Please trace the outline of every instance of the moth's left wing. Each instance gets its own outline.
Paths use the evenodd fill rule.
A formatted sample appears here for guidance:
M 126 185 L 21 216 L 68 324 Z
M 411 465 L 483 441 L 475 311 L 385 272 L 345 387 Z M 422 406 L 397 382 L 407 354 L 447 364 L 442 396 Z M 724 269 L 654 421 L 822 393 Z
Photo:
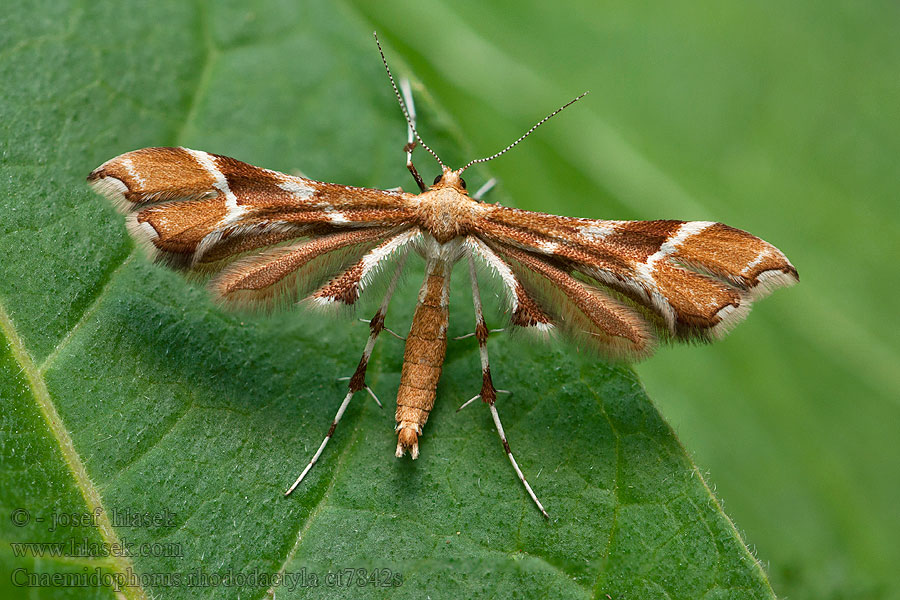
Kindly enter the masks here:
M 211 282 L 214 294 L 230 303 L 270 305 L 276 299 L 290 299 L 306 294 L 358 264 L 370 252 L 381 261 L 391 254 L 376 252 L 385 244 L 396 251 L 390 240 L 411 229 L 411 194 L 330 184 L 256 167 L 232 158 L 184 148 L 146 148 L 115 157 L 94 170 L 87 179 L 95 189 L 110 198 L 126 214 L 129 232 L 158 260 L 176 268 L 202 272 L 223 271 Z M 361 288 L 358 281 L 341 295 L 344 300 L 355 299 Z
M 661 334 L 679 339 L 710 339 L 721 336 L 746 315 L 752 302 L 778 287 L 790 285 L 798 281 L 797 271 L 781 251 L 774 246 L 748 233 L 720 223 L 691 221 L 609 221 L 563 217 L 487 204 L 477 219 L 476 232 L 486 243 L 519 264 L 521 280 L 529 273 L 543 272 L 540 285 L 559 286 L 545 276 L 552 271 L 581 278 L 591 294 L 600 294 L 603 299 L 618 297 L 638 309 L 655 323 Z

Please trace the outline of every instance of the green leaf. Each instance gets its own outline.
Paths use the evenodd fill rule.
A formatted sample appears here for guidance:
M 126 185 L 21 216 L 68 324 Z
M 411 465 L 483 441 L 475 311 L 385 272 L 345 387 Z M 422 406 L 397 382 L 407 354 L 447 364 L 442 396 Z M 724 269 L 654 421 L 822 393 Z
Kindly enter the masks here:
M 514 391 L 499 402 L 511 445 L 552 518 L 543 520 L 513 474 L 483 406 L 453 411 L 480 386 L 479 364 L 473 340 L 451 342 L 434 412 L 423 437 L 418 461 L 394 459 L 393 415 L 362 395 L 355 398 L 321 461 L 291 497 L 281 495 L 323 438 L 346 385 L 335 380 L 353 370 L 366 337 L 366 325 L 324 320 L 295 310 L 268 317 L 227 314 L 214 307 L 202 287 L 148 262 L 125 236 L 121 217 L 85 187 L 85 173 L 116 154 L 142 146 L 176 144 L 222 153 L 268 167 L 355 185 L 390 187 L 409 180 L 403 164 L 404 127 L 362 16 L 344 7 L 281 5 L 188 6 L 178 1 L 139 7 L 50 3 L 40 10 L 11 7 L 1 28 L 0 71 L 4 100 L 0 105 L 3 194 L 0 198 L 0 300 L 2 425 L 0 429 L 3 593 L 21 593 L 13 574 L 96 573 L 125 578 L 125 598 L 263 597 L 270 586 L 279 598 L 336 596 L 377 597 L 773 598 L 767 579 L 695 467 L 628 367 L 610 366 L 567 347 L 534 347 L 499 334 L 490 343 L 496 384 Z M 418 91 L 423 128 L 449 163 L 469 154 L 461 135 L 422 89 Z M 28 559 L 16 556 L 19 542 L 82 542 L 92 545 L 124 543 L 134 555 Z M 385 335 L 370 362 L 369 385 L 387 401 L 398 386 L 403 343 Z M 454 274 L 450 335 L 464 335 L 474 325 L 463 271 Z M 409 322 L 422 265 L 417 263 L 389 309 L 388 324 L 401 330 Z M 84 590 L 43 581 L 39 597 L 83 597 Z M 50 531 L 53 516 L 86 514 L 94 520 Z M 129 523 L 127 515 L 158 516 L 160 523 Z M 381 580 L 348 582 L 364 568 Z M 32 517 L 24 527 L 12 520 L 20 507 Z M 293 576 L 279 586 L 266 579 L 281 571 Z M 406 71 L 399 53 L 390 53 L 397 71 Z M 90 588 L 99 598 L 113 595 L 105 588 Z

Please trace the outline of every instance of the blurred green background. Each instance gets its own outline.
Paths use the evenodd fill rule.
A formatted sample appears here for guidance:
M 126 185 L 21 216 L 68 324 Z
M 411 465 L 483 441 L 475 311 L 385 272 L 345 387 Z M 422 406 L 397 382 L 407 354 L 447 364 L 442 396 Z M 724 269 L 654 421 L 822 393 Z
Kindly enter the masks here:
M 626 219 L 673 218 L 719 220 L 755 233 L 781 247 L 799 269 L 801 284 L 764 300 L 726 341 L 708 347 L 666 348 L 638 368 L 649 393 L 716 488 L 727 510 L 767 568 L 776 594 L 789 598 L 897 598 L 900 557 L 900 464 L 900 330 L 896 303 L 900 290 L 900 167 L 900 3 L 847 1 L 503 2 L 425 0 L 414 2 L 354 2 L 459 123 L 479 156 L 494 152 L 551 109 L 586 89 L 592 94 L 490 167 L 518 207 L 588 217 Z

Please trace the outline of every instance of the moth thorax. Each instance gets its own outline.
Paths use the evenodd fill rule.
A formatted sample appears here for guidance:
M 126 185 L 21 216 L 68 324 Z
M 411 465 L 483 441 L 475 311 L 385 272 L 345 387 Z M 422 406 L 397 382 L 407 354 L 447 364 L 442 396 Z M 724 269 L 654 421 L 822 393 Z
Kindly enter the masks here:
M 457 237 L 467 234 L 471 229 L 480 205 L 466 195 L 451 187 L 443 187 L 430 190 L 419 195 L 418 199 L 417 210 L 420 223 L 439 243 L 445 243 Z

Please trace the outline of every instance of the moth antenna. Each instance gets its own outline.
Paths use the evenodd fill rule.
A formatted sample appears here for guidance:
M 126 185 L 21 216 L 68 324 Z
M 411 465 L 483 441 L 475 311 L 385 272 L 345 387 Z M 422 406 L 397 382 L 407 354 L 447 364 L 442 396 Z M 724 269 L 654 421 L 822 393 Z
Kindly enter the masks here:
M 396 84 L 389 67 L 380 42 L 377 36 L 377 32 L 373 32 L 374 37 L 385 68 L 389 77 L 393 90 L 407 122 L 416 139 L 421 146 L 433 156 L 445 171 L 447 168 L 435 152 L 423 141 L 418 132 L 411 117 L 408 109 Z
M 460 169 L 458 173 L 461 173 L 474 164 L 486 162 L 494 159 L 509 151 L 532 133 L 540 126 L 556 115 L 588 94 L 590 92 L 586 91 L 564 105 L 555 110 L 534 125 L 519 138 L 502 150 L 490 156 L 472 160 Z

